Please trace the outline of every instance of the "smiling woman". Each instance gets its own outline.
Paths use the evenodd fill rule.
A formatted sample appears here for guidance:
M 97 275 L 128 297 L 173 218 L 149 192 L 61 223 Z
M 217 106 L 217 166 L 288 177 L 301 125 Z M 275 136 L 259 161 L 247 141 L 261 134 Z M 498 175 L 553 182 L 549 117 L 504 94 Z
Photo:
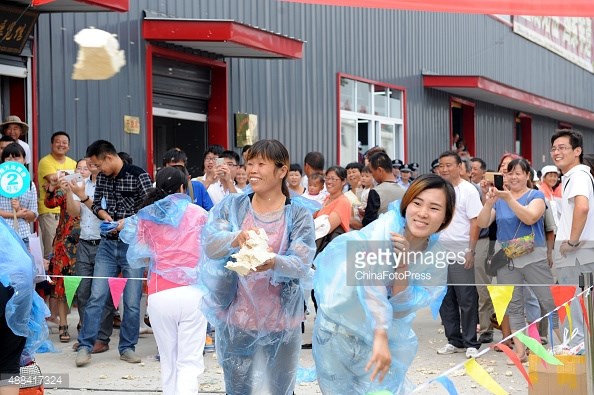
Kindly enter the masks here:
M 202 235 L 204 250 L 201 278 L 207 290 L 204 299 L 203 309 L 210 323 L 215 325 L 218 358 L 223 368 L 227 394 L 273 393 L 290 395 L 294 388 L 299 353 L 301 346 L 301 324 L 304 319 L 304 284 L 311 283 L 311 263 L 315 249 L 313 220 L 308 210 L 290 199 L 286 180 L 289 169 L 289 155 L 285 147 L 276 140 L 260 140 L 249 149 L 246 167 L 249 182 L 253 189 L 251 194 L 229 194 L 211 210 L 209 220 Z M 268 237 L 268 246 L 276 254 L 244 277 L 224 267 L 233 255 L 247 242 L 251 229 L 263 229 Z
M 401 200 L 391 204 L 387 213 L 361 230 L 350 232 L 335 239 L 315 260 L 316 271 L 314 287 L 318 302 L 318 314 L 314 327 L 313 351 L 320 386 L 324 394 L 365 394 L 377 391 L 386 391 L 397 394 L 409 393 L 413 386 L 406 378 L 406 372 L 415 356 L 417 340 L 411 327 L 415 311 L 429 305 L 436 312 L 444 296 L 447 271 L 440 265 L 436 265 L 434 259 L 439 251 L 436 233 L 449 226 L 455 207 L 455 191 L 450 183 L 437 175 L 429 174 L 418 177 L 411 185 Z M 362 247 L 369 256 L 375 256 L 376 248 L 385 248 L 387 242 L 396 256 L 406 256 L 399 264 L 385 266 L 369 264 L 359 270 L 350 266 L 354 260 L 349 251 L 361 252 Z

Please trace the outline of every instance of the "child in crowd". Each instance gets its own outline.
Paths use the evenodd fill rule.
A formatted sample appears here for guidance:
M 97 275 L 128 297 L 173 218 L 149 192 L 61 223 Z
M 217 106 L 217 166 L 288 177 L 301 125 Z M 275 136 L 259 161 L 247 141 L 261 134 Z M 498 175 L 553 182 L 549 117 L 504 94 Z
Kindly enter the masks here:
M 312 173 L 308 178 L 308 188 L 306 192 L 302 196 L 308 199 L 316 201 L 321 204 L 323 204 L 325 199 L 328 194 L 324 189 L 324 175 L 321 173 Z
M 248 179 L 246 169 L 244 164 L 238 166 L 236 173 L 235 179 L 236 187 L 240 188 L 243 191 L 246 187 L 248 184 Z
M 0 217 L 4 218 L 8 224 L 15 230 L 26 246 L 28 246 L 31 229 L 30 224 L 36 220 L 38 215 L 37 191 L 34 183 L 31 183 L 28 191 L 19 197 L 11 199 L 6 197 L 0 196 Z M 24 165 L 26 161 L 24 149 L 18 143 L 14 142 L 7 145 L 0 155 L 0 163 L 9 162 L 17 162 Z M 17 224 L 13 223 L 16 217 Z
M 374 186 L 374 180 L 370 170 L 369 166 L 365 166 L 361 172 L 361 185 L 363 189 L 361 193 L 361 207 L 363 211 L 366 206 L 368 198 L 369 192 Z

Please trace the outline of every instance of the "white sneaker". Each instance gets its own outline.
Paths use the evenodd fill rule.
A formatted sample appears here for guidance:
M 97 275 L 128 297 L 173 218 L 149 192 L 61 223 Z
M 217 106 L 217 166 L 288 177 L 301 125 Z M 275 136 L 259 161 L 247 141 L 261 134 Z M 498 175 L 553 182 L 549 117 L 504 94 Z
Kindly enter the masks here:
M 476 358 L 477 354 L 478 356 L 478 351 L 477 349 L 472 347 L 468 347 L 466 350 L 466 356 L 468 359 L 472 358 Z
M 465 349 L 456 347 L 451 344 L 448 343 L 443 347 L 437 350 L 437 354 L 441 355 L 445 355 L 457 353 L 461 353 L 465 352 Z

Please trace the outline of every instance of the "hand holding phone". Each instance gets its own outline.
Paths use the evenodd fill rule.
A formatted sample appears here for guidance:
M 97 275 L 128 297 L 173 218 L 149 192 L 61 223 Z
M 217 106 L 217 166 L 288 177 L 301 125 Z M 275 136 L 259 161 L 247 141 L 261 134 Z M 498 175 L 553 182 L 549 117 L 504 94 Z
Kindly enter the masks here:
M 74 180 L 75 181 L 78 183 L 79 182 L 83 182 L 83 176 L 79 173 L 76 173 L 72 174 L 68 174 L 63 177 L 63 181 L 64 180 L 70 183 L 70 182 Z
M 504 190 L 503 174 L 502 173 L 494 172 L 485 172 L 484 177 L 485 181 L 486 181 L 490 184 L 495 186 L 496 189 L 500 190 Z

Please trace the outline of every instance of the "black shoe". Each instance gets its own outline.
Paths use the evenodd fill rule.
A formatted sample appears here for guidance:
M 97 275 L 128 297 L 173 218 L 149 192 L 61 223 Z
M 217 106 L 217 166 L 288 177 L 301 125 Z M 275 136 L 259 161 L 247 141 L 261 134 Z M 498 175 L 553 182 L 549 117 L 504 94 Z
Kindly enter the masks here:
M 488 343 L 492 343 L 493 341 L 493 333 L 491 332 L 485 332 L 481 334 L 478 340 L 479 342 L 483 344 Z

